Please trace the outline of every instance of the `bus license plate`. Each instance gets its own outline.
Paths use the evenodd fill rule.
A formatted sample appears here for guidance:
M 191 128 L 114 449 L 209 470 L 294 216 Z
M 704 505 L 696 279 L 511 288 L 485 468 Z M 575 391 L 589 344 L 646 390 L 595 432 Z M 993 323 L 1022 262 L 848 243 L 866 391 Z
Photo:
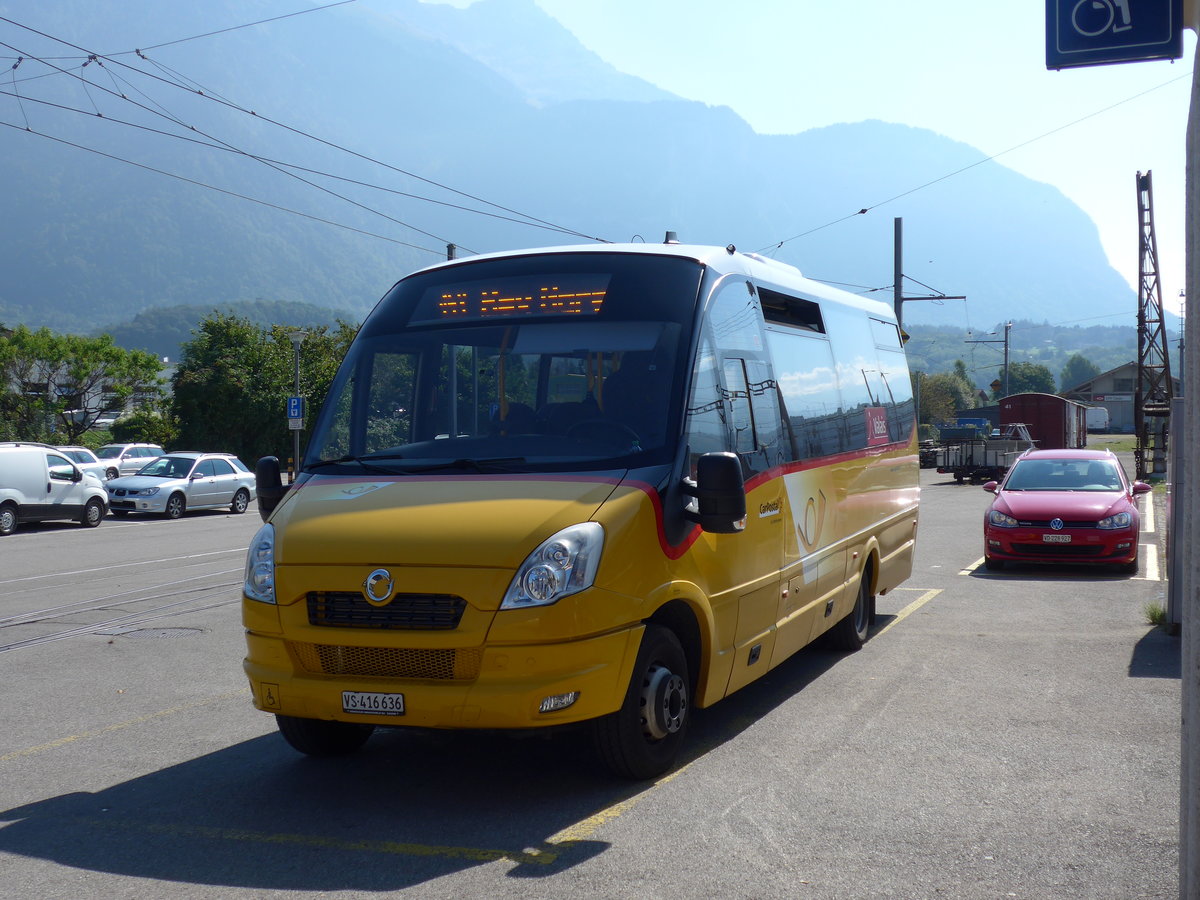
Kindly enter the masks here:
M 404 704 L 404 695 L 400 693 L 381 693 L 342 691 L 343 712 L 377 715 L 403 715 L 405 711 Z
M 1043 541 L 1047 543 L 1070 543 L 1072 535 L 1067 534 L 1043 534 Z

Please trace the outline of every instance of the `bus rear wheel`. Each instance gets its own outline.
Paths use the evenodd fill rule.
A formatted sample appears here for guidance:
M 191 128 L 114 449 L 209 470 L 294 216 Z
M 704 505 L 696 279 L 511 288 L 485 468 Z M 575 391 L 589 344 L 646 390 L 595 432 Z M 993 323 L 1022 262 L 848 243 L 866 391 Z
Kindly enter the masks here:
M 640 780 L 656 777 L 671 768 L 683 743 L 691 716 L 691 685 L 686 657 L 678 639 L 672 631 L 661 626 L 647 624 L 627 691 L 620 710 L 594 721 L 594 738 L 600 758 L 613 773 L 623 777 Z
M 360 749 L 373 733 L 375 725 L 300 718 L 282 715 L 275 715 L 279 730 L 287 742 L 296 750 L 307 755 L 317 757 L 332 757 L 348 755 Z
M 849 614 L 834 626 L 829 632 L 830 642 L 837 649 L 850 652 L 859 650 L 867 640 L 871 619 L 871 612 L 875 596 L 871 592 L 870 581 L 871 571 L 865 568 L 860 578 L 860 586 L 854 607 Z

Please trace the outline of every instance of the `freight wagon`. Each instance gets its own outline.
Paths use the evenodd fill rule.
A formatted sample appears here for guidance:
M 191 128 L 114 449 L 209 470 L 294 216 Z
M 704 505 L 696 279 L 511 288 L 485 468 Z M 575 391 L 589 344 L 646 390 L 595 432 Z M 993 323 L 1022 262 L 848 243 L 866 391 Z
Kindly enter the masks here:
M 1087 442 L 1086 407 L 1082 404 L 1055 395 L 1042 393 L 1025 393 L 1011 395 L 999 401 L 1001 426 L 1018 423 L 1025 424 L 1038 449 L 1076 449 L 1085 447 Z

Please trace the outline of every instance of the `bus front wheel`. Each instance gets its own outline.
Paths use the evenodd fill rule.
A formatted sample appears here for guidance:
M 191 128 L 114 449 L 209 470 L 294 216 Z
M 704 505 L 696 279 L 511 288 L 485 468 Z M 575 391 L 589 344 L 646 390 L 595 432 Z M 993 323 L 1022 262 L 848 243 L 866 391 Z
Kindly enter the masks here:
M 618 711 L 595 721 L 594 733 L 597 749 L 602 760 L 613 773 L 626 778 L 642 780 L 658 776 L 672 767 L 683 742 L 691 716 L 691 692 L 687 660 L 679 641 L 673 632 L 661 626 L 646 625 L 631 680 L 621 707 Z
M 288 743 L 299 752 L 316 757 L 330 757 L 347 755 L 360 749 L 374 731 L 374 725 L 300 718 L 282 715 L 275 715 L 279 730 Z

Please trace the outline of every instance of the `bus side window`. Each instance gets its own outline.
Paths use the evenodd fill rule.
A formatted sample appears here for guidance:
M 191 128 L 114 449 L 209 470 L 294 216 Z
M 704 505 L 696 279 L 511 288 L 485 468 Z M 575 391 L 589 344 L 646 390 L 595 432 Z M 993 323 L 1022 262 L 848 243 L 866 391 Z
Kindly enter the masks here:
M 734 451 L 740 455 L 751 453 L 756 449 L 756 442 L 753 415 L 744 359 L 728 358 L 723 361 L 726 394 L 731 412 L 730 416 L 734 432 Z
M 763 317 L 755 287 L 743 279 L 730 279 L 724 283 L 714 296 L 708 312 L 709 326 L 722 361 L 722 370 L 734 441 L 733 450 L 741 457 L 746 473 L 764 471 L 782 462 L 790 453 L 790 440 L 784 440 L 777 381 L 771 364 L 764 332 Z
M 685 431 L 689 449 L 689 473 L 695 478 L 697 458 L 705 453 L 731 450 L 728 434 L 728 405 L 720 385 L 717 373 L 717 357 L 710 341 L 706 337 L 700 346 L 692 379 L 692 387 L 686 412 Z

